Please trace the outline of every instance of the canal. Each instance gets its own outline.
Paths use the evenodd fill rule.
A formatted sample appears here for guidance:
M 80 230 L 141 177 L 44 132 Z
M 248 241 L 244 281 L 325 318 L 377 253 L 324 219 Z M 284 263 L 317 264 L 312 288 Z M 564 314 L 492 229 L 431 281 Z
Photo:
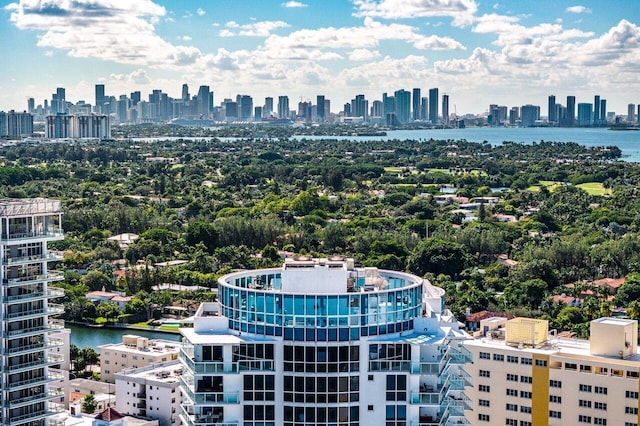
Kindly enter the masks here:
M 91 347 L 96 348 L 101 345 L 105 344 L 122 342 L 122 336 L 126 334 L 133 334 L 152 339 L 161 339 L 175 341 L 180 341 L 181 335 L 176 333 L 169 333 L 153 331 L 128 329 L 100 328 L 85 327 L 81 326 L 68 324 L 67 328 L 71 329 L 70 343 L 80 347 Z

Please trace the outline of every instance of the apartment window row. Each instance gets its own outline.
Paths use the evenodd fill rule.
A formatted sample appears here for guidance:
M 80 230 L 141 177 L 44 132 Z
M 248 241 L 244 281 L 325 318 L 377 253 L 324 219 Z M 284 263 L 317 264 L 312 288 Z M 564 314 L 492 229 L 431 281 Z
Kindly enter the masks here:
M 490 422 L 490 416 L 488 414 L 484 414 L 480 413 L 478 415 L 478 419 L 479 421 Z
M 284 400 L 288 402 L 317 403 L 356 402 L 359 400 L 359 376 L 345 377 L 316 377 L 312 376 L 306 377 L 294 377 L 284 375 Z
M 639 392 L 633 391 L 626 391 L 625 395 L 627 399 L 628 398 L 633 399 L 638 399 L 639 395 Z
M 605 418 L 594 417 L 594 422 L 593 424 L 597 425 L 606 426 L 607 424 L 607 419 Z
M 594 408 L 598 410 L 602 410 L 606 411 L 607 409 L 607 403 L 601 402 L 596 402 L 598 401 L 594 402 Z
M 486 370 L 479 370 L 479 377 L 484 377 L 489 378 L 490 376 L 490 371 Z
M 599 386 L 595 386 L 594 388 L 594 392 L 597 394 L 600 394 L 607 395 L 608 391 L 608 388 Z
M 407 395 L 406 391 L 407 389 L 407 375 L 387 375 L 386 380 L 386 401 L 406 401 Z
M 517 356 L 509 355 L 508 354 L 506 359 L 508 363 L 513 363 L 517 364 L 519 361 L 519 357 Z
M 488 385 L 479 384 L 478 387 L 479 392 L 490 392 L 490 386 Z
M 272 421 L 275 420 L 275 406 L 271 405 L 264 406 L 262 405 L 245 405 L 243 409 L 244 413 L 244 420 L 268 420 Z
M 592 419 L 591 416 L 581 415 L 579 415 L 578 418 L 578 422 L 583 423 L 592 423 Z
M 515 381 L 517 382 L 519 378 L 520 377 L 516 374 L 507 373 L 506 378 L 507 381 Z
M 535 366 L 538 367 L 547 367 L 547 360 L 540 359 L 536 359 L 535 362 Z
M 526 383 L 531 384 L 532 382 L 532 377 L 530 376 L 520 376 L 520 382 L 522 383 Z
M 553 388 L 561 388 L 562 386 L 562 382 L 558 380 L 553 380 L 553 379 L 549 381 L 549 386 Z
M 531 414 L 532 412 L 532 407 L 528 406 L 521 405 L 520 408 L 520 412 L 522 413 Z
M 505 407 L 507 411 L 518 411 L 518 405 L 509 403 L 506 403 L 506 407 Z
M 483 399 L 479 399 L 478 401 L 478 405 L 482 407 L 490 407 L 490 401 L 488 400 Z
M 517 426 L 517 424 L 518 424 L 516 419 L 511 419 L 507 418 L 506 421 L 506 426 Z
M 640 376 L 640 372 L 633 370 L 610 369 L 606 367 L 594 366 L 586 364 L 579 364 L 567 362 L 563 364 L 565 370 L 578 371 L 585 373 L 593 373 L 601 375 L 610 375 L 616 377 L 622 377 L 626 375 L 627 378 L 634 379 L 638 379 Z M 560 369 L 563 365 L 562 362 L 554 362 L 551 367 Z M 538 362 L 543 360 L 536 360 L 536 366 Z
M 581 400 L 583 399 L 579 400 L 579 407 L 587 408 L 591 408 L 592 406 L 592 402 L 588 400 Z
M 586 392 L 591 393 L 592 391 L 592 387 L 591 385 L 581 384 L 579 386 L 579 391 L 582 392 Z
M 532 392 L 528 391 L 520 391 L 520 396 L 521 398 L 532 399 Z
M 550 395 L 549 400 L 549 402 L 554 403 L 562 404 L 562 397 L 557 395 Z
M 629 414 L 636 415 L 638 414 L 638 407 L 631 407 L 627 406 L 626 408 L 625 406 L 625 414 Z
M 518 392 L 517 389 L 513 389 L 507 388 L 506 391 L 506 395 L 509 396 L 517 397 L 518 396 Z
M 550 410 L 549 413 L 549 417 L 552 418 L 561 419 L 562 416 L 560 415 L 563 414 L 559 411 Z

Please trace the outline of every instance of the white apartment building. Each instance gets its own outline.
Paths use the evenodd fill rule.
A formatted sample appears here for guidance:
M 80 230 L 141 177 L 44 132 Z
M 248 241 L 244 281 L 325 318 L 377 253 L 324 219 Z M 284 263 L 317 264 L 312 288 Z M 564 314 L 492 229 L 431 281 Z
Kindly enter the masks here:
M 122 343 L 99 345 L 98 349 L 100 353 L 100 358 L 101 380 L 114 384 L 115 374 L 124 369 L 131 368 L 138 368 L 154 364 L 176 360 L 178 356 L 180 346 L 178 342 L 159 339 L 150 340 L 147 338 L 135 335 L 124 335 Z
M 490 318 L 481 322 L 479 336 L 473 340 L 466 341 L 465 345 L 473 355 L 473 364 L 466 367 L 475 385 L 468 392 L 474 407 L 474 414 L 470 419 L 473 425 L 506 425 L 529 426 L 588 425 L 633 426 L 639 425 L 640 357 L 637 351 L 638 327 L 636 320 L 612 318 L 601 318 L 590 322 L 590 340 L 560 339 L 549 333 L 547 321 L 524 318 Z
M 180 384 L 180 375 L 184 372 L 179 360 L 168 362 L 135 369 L 127 369 L 115 374 L 116 407 L 121 414 L 140 416 L 159 420 L 159 426 L 180 426 L 179 416 L 181 399 Z
M 461 366 L 471 358 L 459 341 L 469 337 L 458 328 L 458 322 L 444 306 L 445 291 L 416 276 L 401 272 L 355 267 L 353 260 L 336 257 L 321 259 L 300 257 L 286 260 L 282 267 L 233 273 L 219 278 L 218 302 L 201 304 L 194 318 L 193 328 L 180 328 L 184 337 L 180 355 L 184 370 L 181 377 L 183 401 L 180 416 L 185 426 L 212 424 L 255 426 L 365 425 L 424 426 L 468 424 L 464 412 L 470 408 L 464 390 L 468 377 Z
M 48 287 L 49 283 L 63 279 L 61 274 L 49 271 L 47 262 L 61 260 L 61 256 L 47 252 L 47 242 L 64 239 L 61 224 L 62 213 L 61 202 L 54 200 L 37 198 L 33 199 L 0 199 L 0 322 L 1 326 L 0 343 L 0 424 L 10 426 L 27 424 L 33 426 L 44 426 L 47 418 L 64 408 L 50 401 L 63 395 L 57 387 L 47 385 L 60 378 L 48 368 L 62 364 L 64 360 L 60 354 L 50 353 L 50 349 L 63 343 L 54 333 L 64 327 L 63 322 L 49 318 L 63 312 L 63 306 L 49 303 L 49 299 L 64 296 L 63 290 Z

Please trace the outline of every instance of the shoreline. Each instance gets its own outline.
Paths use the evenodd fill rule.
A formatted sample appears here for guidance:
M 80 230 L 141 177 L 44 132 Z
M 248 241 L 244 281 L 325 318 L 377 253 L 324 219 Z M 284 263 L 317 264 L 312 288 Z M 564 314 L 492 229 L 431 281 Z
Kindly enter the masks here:
M 143 331 L 164 333 L 177 335 L 181 334 L 177 328 L 174 330 L 172 329 L 162 328 L 162 326 L 148 326 L 146 327 L 134 325 L 120 323 L 114 324 L 93 324 L 85 322 L 76 321 L 70 320 L 65 320 L 65 325 L 70 324 L 79 327 L 84 327 L 90 329 L 98 329 L 102 328 L 119 330 L 120 329 L 126 329 Z

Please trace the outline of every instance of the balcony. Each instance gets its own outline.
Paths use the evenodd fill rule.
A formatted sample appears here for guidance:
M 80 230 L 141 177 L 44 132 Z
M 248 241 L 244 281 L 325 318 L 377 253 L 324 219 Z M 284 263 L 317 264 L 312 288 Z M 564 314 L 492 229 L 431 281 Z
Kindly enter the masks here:
M 44 308 L 28 309 L 22 310 L 14 312 L 5 313 L 4 318 L 5 321 L 13 321 L 27 319 L 36 317 L 40 317 L 44 315 L 48 315 L 49 313 L 48 309 L 43 307 Z
M 181 405 L 181 410 L 180 417 L 183 421 L 182 422 L 183 425 L 196 426 L 208 426 L 212 425 L 221 426 L 238 426 L 240 422 L 234 421 L 224 421 L 221 416 L 210 414 L 212 415 L 196 414 L 194 412 L 194 407 L 189 405 L 185 406 L 185 404 Z
M 44 262 L 63 261 L 63 256 L 58 254 L 48 253 L 46 254 L 42 254 L 26 256 L 7 256 L 2 259 L 2 264 L 8 266 L 18 265 L 22 264 Z
M 21 389 L 35 386 L 53 382 L 57 380 L 50 373 L 49 377 L 43 376 L 42 377 L 27 379 L 29 380 L 16 381 L 9 383 L 4 383 L 4 390 L 12 391 L 16 391 Z
M 61 390 L 49 389 L 41 394 L 37 395 L 30 395 L 25 397 L 19 398 L 14 398 L 9 401 L 5 402 L 4 406 L 12 409 L 24 406 L 33 404 L 55 398 L 63 396 L 64 392 Z
M 433 374 L 440 375 L 448 363 L 448 358 L 443 356 L 438 361 L 432 362 L 427 362 L 413 363 L 411 366 L 411 374 Z
M 411 372 L 411 363 L 408 361 L 369 361 L 369 371 L 400 371 Z
M 420 405 L 440 405 L 446 396 L 450 386 L 450 382 L 447 380 L 443 385 L 436 388 L 431 387 L 427 386 L 421 386 L 421 391 L 417 392 L 411 392 L 411 396 L 410 403 Z
M 206 362 L 196 361 L 193 359 L 193 355 L 189 355 L 189 351 L 182 347 L 179 354 L 179 357 L 184 363 L 190 371 L 196 374 L 209 374 L 213 373 L 222 374 L 235 374 L 244 371 L 275 371 L 274 361 L 270 360 L 244 360 L 230 363 L 217 361 Z
M 459 345 L 456 347 L 451 346 L 451 362 L 457 364 L 464 364 L 472 362 L 472 355 L 463 345 Z
M 44 231 L 30 232 L 25 229 L 9 229 L 9 234 L 5 234 L 4 231 L 0 237 L 0 242 L 11 242 L 19 240 L 47 239 L 60 239 L 64 238 L 64 234 L 62 230 L 58 229 L 49 231 Z
M 51 416 L 64 411 L 64 405 L 59 404 L 50 402 L 49 401 L 47 410 L 42 410 L 36 411 L 26 414 L 19 416 L 13 416 L 8 419 L 7 425 L 11 426 L 15 426 L 28 423 L 46 418 L 46 417 Z
M 62 273 L 54 272 L 50 272 L 47 274 L 42 274 L 30 275 L 17 278 L 4 279 L 3 282 L 5 286 L 9 287 L 22 286 L 30 284 L 34 284 L 43 282 L 48 281 L 46 282 L 60 281 L 65 279 Z
M 46 292 L 40 291 L 36 291 L 29 293 L 11 296 L 7 296 L 5 299 L 6 302 L 15 302 L 30 301 L 42 299 L 56 298 L 64 296 L 64 290 L 59 288 L 49 288 Z
M 60 355 L 54 354 L 50 354 L 46 357 L 40 357 L 35 360 L 16 364 L 12 364 L 5 366 L 6 371 L 13 373 L 17 373 L 22 371 L 26 371 L 41 367 L 63 363 L 64 357 Z
M 217 392 L 212 389 L 202 389 L 196 392 L 192 383 L 190 384 L 185 380 L 184 375 L 180 377 L 182 384 L 181 389 L 184 397 L 186 396 L 190 401 L 196 404 L 240 404 L 239 391 L 231 392 Z

